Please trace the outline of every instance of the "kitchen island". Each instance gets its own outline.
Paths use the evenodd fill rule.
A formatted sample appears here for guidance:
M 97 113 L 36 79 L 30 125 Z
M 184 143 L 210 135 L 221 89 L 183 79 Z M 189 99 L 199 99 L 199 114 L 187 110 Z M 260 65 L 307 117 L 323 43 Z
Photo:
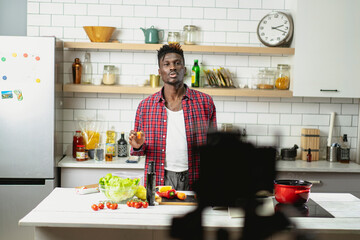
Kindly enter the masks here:
M 119 205 L 119 209 L 115 210 L 106 209 L 97 211 L 91 210 L 91 205 L 106 199 L 102 193 L 98 193 L 83 195 L 78 195 L 73 188 L 57 188 L 27 215 L 18 222 L 20 226 L 35 227 L 35 239 L 40 240 L 50 239 L 54 240 L 67 239 L 85 239 L 89 240 L 108 239 L 154 239 L 158 240 L 171 239 L 167 234 L 173 217 L 182 215 L 193 210 L 196 206 L 161 205 L 138 209 L 128 207 L 124 205 Z M 291 218 L 300 231 L 312 231 L 317 233 L 320 239 L 360 239 L 360 200 L 350 194 L 326 193 L 311 193 L 310 198 L 332 214 L 336 218 L 309 218 L 305 217 Z M 231 233 L 232 238 L 238 236 L 243 223 L 243 218 L 230 218 L 227 209 L 217 210 L 208 207 L 203 213 L 203 226 L 208 236 L 206 239 L 211 239 L 212 233 L 222 226 Z

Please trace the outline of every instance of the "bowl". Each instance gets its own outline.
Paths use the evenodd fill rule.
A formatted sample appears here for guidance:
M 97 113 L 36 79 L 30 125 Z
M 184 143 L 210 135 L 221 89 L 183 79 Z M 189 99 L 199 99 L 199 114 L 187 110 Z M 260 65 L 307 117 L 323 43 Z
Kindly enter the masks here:
M 103 186 L 99 186 L 100 192 L 102 192 L 107 198 L 109 200 L 112 202 L 123 204 L 125 204 L 128 200 L 132 199 L 137 191 L 138 187 L 139 186 L 133 186 L 121 188 L 107 188 Z
M 127 171 L 123 171 L 117 172 L 111 174 L 107 174 L 104 178 L 101 178 L 99 182 L 99 190 L 104 194 L 106 198 L 112 202 L 120 203 L 121 204 L 125 204 L 129 200 L 133 198 L 137 191 L 140 184 L 143 184 L 143 174 L 135 173 Z
M 97 26 L 83 26 L 84 29 L 91 42 L 108 42 L 116 28 L 115 27 Z

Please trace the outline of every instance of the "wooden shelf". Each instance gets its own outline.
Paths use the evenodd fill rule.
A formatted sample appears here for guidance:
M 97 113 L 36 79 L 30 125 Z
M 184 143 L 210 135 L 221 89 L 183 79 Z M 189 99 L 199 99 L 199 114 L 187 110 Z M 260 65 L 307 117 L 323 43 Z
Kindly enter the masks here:
M 99 93 L 116 93 L 139 94 L 152 94 L 160 90 L 161 87 L 156 88 L 125 85 L 102 85 L 98 86 L 94 85 L 70 84 L 66 84 L 62 87 L 64 92 Z M 213 96 L 235 96 L 258 97 L 286 97 L 284 98 L 292 97 L 293 95 L 292 91 L 286 90 L 263 90 L 251 89 L 229 88 L 197 88 L 195 89 Z
M 295 48 L 264 47 L 251 47 L 229 46 L 218 46 L 196 45 L 182 45 L 182 49 L 186 52 L 202 52 L 225 53 L 232 53 L 255 54 L 260 54 L 283 55 L 295 55 Z M 158 50 L 163 44 L 147 44 L 125 43 L 108 43 L 86 42 L 64 42 L 64 48 L 73 49 L 94 49 L 117 50 L 133 50 L 154 51 Z

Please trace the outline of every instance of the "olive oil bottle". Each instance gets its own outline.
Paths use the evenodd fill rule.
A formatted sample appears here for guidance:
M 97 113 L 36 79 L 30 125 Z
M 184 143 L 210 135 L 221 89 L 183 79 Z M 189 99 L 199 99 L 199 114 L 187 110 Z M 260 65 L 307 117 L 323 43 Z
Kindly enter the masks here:
M 196 58 L 194 61 L 194 66 L 192 68 L 191 85 L 191 87 L 199 87 L 200 79 L 200 68 L 198 64 L 198 60 Z

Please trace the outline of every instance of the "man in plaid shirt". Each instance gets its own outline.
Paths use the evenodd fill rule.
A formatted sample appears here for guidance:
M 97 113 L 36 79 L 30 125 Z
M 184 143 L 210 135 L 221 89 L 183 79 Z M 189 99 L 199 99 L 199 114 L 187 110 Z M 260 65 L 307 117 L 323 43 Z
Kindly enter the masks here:
M 169 185 L 178 190 L 192 190 L 192 186 L 199 177 L 200 163 L 200 158 L 199 153 L 193 148 L 206 144 L 208 130 L 216 130 L 217 126 L 216 119 L 216 109 L 212 98 L 208 95 L 198 91 L 189 88 L 184 82 L 184 76 L 186 72 L 185 62 L 183 52 L 179 44 L 171 44 L 169 45 L 163 45 L 158 51 L 158 57 L 159 73 L 164 83 L 164 87 L 159 91 L 141 101 L 137 109 L 134 130 L 130 131 L 129 142 L 132 147 L 131 154 L 139 156 L 146 155 L 145 174 L 145 179 L 149 161 L 154 161 L 155 165 L 156 179 L 156 185 Z

